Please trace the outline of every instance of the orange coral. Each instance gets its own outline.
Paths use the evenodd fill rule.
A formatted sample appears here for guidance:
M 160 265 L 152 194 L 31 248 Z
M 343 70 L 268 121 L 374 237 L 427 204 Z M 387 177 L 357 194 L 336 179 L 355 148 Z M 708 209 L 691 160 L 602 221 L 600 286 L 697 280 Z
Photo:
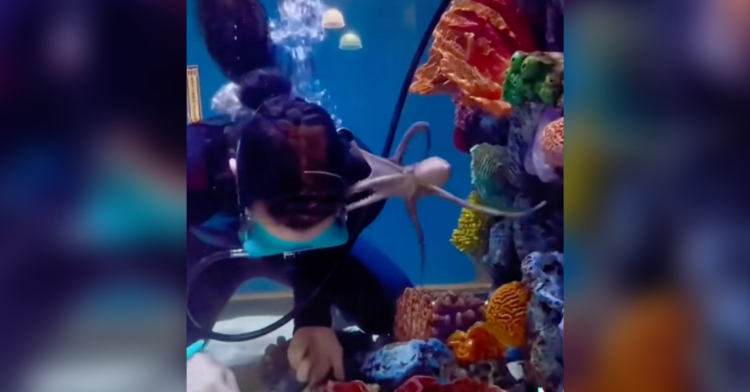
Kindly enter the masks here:
M 486 327 L 499 342 L 504 346 L 510 348 L 516 348 L 523 347 L 526 343 L 526 324 L 527 308 L 531 297 L 530 292 L 521 282 L 512 282 L 504 285 L 497 289 L 491 296 L 485 310 Z
M 394 333 L 397 341 L 408 341 L 413 339 L 426 340 L 435 335 L 432 327 L 433 315 L 432 299 L 429 292 L 420 289 L 408 288 L 397 301 L 396 318 L 394 329 Z
M 536 48 L 528 20 L 523 15 L 513 0 L 454 0 L 449 9 L 443 14 L 433 34 L 434 42 L 429 54 L 429 61 L 417 70 L 410 91 L 417 94 L 453 94 L 460 93 L 463 105 L 481 108 L 487 112 L 499 116 L 509 115 L 510 105 L 502 100 L 502 88 L 511 57 L 517 51 L 534 52 Z
M 483 361 L 498 359 L 504 356 L 504 349 L 491 333 L 485 328 L 484 323 L 477 323 L 466 332 L 458 331 L 450 336 L 447 343 L 451 349 L 458 363 L 462 365 L 467 365 Z
M 562 168 L 563 166 L 564 122 L 564 118 L 561 118 L 552 122 L 545 127 L 542 134 L 542 143 L 541 148 L 547 162 L 554 167 Z

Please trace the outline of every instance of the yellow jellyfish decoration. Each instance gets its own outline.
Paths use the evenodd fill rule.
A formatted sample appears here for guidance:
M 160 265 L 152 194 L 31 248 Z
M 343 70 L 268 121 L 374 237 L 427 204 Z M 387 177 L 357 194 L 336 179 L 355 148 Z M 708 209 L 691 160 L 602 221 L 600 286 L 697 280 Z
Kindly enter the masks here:
M 359 36 L 354 33 L 349 32 L 345 34 L 340 38 L 339 49 L 344 50 L 357 50 L 362 49 L 362 42 Z
M 331 8 L 324 12 L 322 20 L 322 25 L 324 29 L 339 29 L 344 27 L 345 25 L 343 14 L 337 9 Z

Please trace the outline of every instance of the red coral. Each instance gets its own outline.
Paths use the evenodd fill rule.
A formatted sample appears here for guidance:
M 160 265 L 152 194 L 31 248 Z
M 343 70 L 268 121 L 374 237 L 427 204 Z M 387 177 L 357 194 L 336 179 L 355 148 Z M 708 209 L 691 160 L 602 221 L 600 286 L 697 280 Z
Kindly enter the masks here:
M 452 98 L 455 105 L 455 117 L 454 122 L 455 126 L 453 134 L 453 143 L 455 148 L 462 153 L 468 153 L 473 145 L 472 131 L 476 128 L 480 119 L 480 112 L 463 104 L 459 93 Z
M 468 106 L 479 107 L 488 113 L 499 116 L 508 115 L 511 106 L 502 100 L 502 87 L 511 56 L 518 50 L 529 52 L 536 51 L 536 46 L 531 32 L 530 23 L 521 12 L 513 0 L 455 0 L 450 7 L 443 15 L 433 34 L 434 42 L 429 54 L 429 59 L 416 73 L 409 91 L 419 94 L 450 94 L 461 93 L 462 102 Z
M 435 378 L 423 376 L 413 376 L 402 385 L 394 392 L 504 392 L 501 388 L 471 379 L 464 379 L 458 380 L 446 385 L 440 385 Z
M 439 383 L 436 379 L 432 377 L 422 376 L 413 376 L 398 388 L 397 388 L 395 392 L 439 392 L 441 391 Z
M 394 328 L 394 333 L 397 340 L 403 342 L 415 339 L 422 340 L 434 338 L 444 341 L 453 333 L 458 330 L 467 330 L 478 321 L 483 321 L 483 300 L 467 293 L 456 294 L 452 292 L 433 294 L 421 289 L 410 288 L 406 290 L 398 300 Z
M 375 392 L 378 390 L 369 387 L 368 385 L 361 381 L 341 382 L 337 382 L 329 381 L 325 387 L 324 392 Z
M 497 386 L 486 383 L 481 382 L 473 379 L 466 378 L 466 379 L 457 380 L 450 384 L 445 386 L 445 388 L 439 392 L 504 392 L 504 390 Z

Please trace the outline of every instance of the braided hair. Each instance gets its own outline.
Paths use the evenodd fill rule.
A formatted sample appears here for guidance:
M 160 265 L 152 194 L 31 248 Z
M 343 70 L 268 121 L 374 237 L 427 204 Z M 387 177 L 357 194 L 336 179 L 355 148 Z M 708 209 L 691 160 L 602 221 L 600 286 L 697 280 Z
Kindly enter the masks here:
M 260 69 L 248 73 L 240 82 L 239 99 L 245 108 L 236 120 L 235 131 L 241 136 L 237 155 L 237 169 L 239 200 L 241 207 L 248 207 L 257 201 L 265 202 L 270 215 L 280 223 L 292 229 L 305 230 L 340 212 L 346 202 L 347 178 L 351 178 L 347 168 L 350 158 L 349 147 L 339 136 L 329 113 L 320 106 L 293 95 L 291 83 L 276 70 Z

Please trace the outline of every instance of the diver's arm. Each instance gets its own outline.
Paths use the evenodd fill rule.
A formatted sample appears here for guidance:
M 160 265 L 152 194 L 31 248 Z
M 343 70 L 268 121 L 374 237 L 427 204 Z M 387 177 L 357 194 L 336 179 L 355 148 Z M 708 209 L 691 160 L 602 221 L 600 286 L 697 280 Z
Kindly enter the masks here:
M 323 284 L 327 276 L 334 267 L 330 257 L 333 252 L 329 250 L 320 250 L 300 255 L 293 279 L 293 286 L 295 313 L 295 321 L 294 330 L 305 327 L 328 327 L 332 326 L 331 311 L 332 298 L 330 294 L 330 287 L 324 287 L 315 293 Z

